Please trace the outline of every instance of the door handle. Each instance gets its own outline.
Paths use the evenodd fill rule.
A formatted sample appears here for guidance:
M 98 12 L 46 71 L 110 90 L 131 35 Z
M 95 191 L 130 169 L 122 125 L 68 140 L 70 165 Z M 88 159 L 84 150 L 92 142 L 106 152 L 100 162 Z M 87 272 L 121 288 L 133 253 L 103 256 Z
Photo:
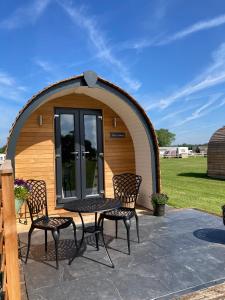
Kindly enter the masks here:
M 99 157 L 103 158 L 104 157 L 104 153 L 102 152 L 100 152 L 99 155 Z
M 88 151 L 84 151 L 83 150 L 82 155 L 84 159 L 86 154 L 90 154 L 90 152 Z
M 79 152 L 77 151 L 73 151 L 75 152 L 70 152 L 70 153 L 75 155 L 77 160 L 79 156 Z

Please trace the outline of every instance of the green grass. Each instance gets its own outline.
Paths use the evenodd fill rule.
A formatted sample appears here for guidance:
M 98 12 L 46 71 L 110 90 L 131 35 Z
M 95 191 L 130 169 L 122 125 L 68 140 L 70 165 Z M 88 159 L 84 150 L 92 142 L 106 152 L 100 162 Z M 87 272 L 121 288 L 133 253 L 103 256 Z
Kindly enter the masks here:
M 184 159 L 161 159 L 160 161 L 161 165 L 162 191 L 169 196 L 169 205 L 178 208 L 195 208 L 221 215 L 221 207 L 225 202 L 225 180 L 212 179 L 206 176 L 207 164 L 207 158 L 201 157 L 191 157 Z

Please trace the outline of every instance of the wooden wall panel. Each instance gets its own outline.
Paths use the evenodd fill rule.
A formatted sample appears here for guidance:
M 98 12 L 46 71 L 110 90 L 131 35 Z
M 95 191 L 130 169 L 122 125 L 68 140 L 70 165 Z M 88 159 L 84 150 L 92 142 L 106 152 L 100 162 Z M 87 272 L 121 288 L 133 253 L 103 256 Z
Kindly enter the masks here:
M 54 141 L 54 107 L 76 108 L 101 109 L 103 113 L 103 127 L 104 149 L 104 160 L 105 188 L 106 196 L 113 196 L 112 177 L 115 174 L 125 172 L 135 172 L 135 159 L 133 143 L 130 135 L 125 125 L 118 115 L 107 106 L 101 102 L 84 95 L 77 95 L 73 94 L 58 98 L 43 105 L 32 114 L 27 121 L 22 130 L 17 143 L 15 165 L 17 178 L 32 179 L 42 179 L 46 181 L 48 192 L 48 197 L 49 209 L 51 213 L 55 213 L 56 200 L 55 189 L 55 164 Z M 126 138 L 116 139 L 110 138 L 110 131 L 126 131 Z M 38 126 L 38 119 L 39 115 L 43 115 L 43 126 Z M 113 128 L 113 118 L 117 116 L 117 127 Z

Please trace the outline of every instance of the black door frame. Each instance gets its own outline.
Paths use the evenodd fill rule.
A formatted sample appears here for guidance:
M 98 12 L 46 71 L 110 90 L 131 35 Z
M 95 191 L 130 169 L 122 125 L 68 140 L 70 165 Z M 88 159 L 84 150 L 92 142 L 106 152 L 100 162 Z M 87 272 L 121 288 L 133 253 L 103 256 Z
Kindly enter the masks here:
M 85 109 L 81 109 L 79 110 L 80 116 L 79 114 L 80 126 L 80 138 L 81 160 L 81 194 L 83 199 L 95 197 L 102 196 L 103 186 L 103 156 L 101 155 L 103 152 L 103 140 L 102 119 L 102 112 L 99 110 Z M 84 142 L 85 144 L 84 131 L 85 131 L 84 124 L 84 116 L 86 115 L 92 115 L 96 116 L 97 142 L 97 148 L 98 180 L 98 194 L 96 195 L 87 195 L 86 192 L 86 166 L 85 155 L 83 155 L 84 150 L 85 152 L 85 147 Z
M 74 200 L 81 199 L 96 197 L 102 197 L 104 194 L 104 165 L 103 132 L 103 118 L 101 110 L 78 108 L 55 108 L 55 112 L 54 116 L 55 122 L 55 160 L 56 168 L 55 166 L 56 174 L 56 207 L 62 207 L 63 203 Z M 74 157 L 77 161 L 75 170 L 76 186 L 76 197 L 62 198 L 62 168 L 61 145 L 61 139 L 60 116 L 62 114 L 74 114 L 74 129 L 75 127 L 74 136 L 75 141 L 74 150 Z M 84 115 L 96 115 L 97 135 L 97 148 L 98 170 L 98 195 L 86 195 L 85 180 L 86 176 L 85 163 L 85 159 L 83 158 L 84 144 Z

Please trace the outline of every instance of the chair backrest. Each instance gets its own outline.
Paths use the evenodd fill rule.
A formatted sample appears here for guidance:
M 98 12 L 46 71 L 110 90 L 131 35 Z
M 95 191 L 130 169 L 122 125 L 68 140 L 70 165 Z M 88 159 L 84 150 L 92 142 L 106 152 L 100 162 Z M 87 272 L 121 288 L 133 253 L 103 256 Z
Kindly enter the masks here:
M 27 183 L 30 189 L 30 193 L 28 199 L 27 198 L 27 203 L 32 221 L 33 221 L 33 217 L 39 217 L 42 215 L 48 216 L 47 205 L 47 200 L 46 185 L 45 181 L 41 180 L 36 180 L 30 179 L 32 180 L 27 180 Z
M 132 203 L 136 204 L 136 202 L 138 195 L 140 186 L 142 181 L 142 177 L 141 176 L 130 173 L 122 173 L 124 174 L 114 175 L 113 178 L 114 196 L 116 199 L 120 199 L 123 203 Z

